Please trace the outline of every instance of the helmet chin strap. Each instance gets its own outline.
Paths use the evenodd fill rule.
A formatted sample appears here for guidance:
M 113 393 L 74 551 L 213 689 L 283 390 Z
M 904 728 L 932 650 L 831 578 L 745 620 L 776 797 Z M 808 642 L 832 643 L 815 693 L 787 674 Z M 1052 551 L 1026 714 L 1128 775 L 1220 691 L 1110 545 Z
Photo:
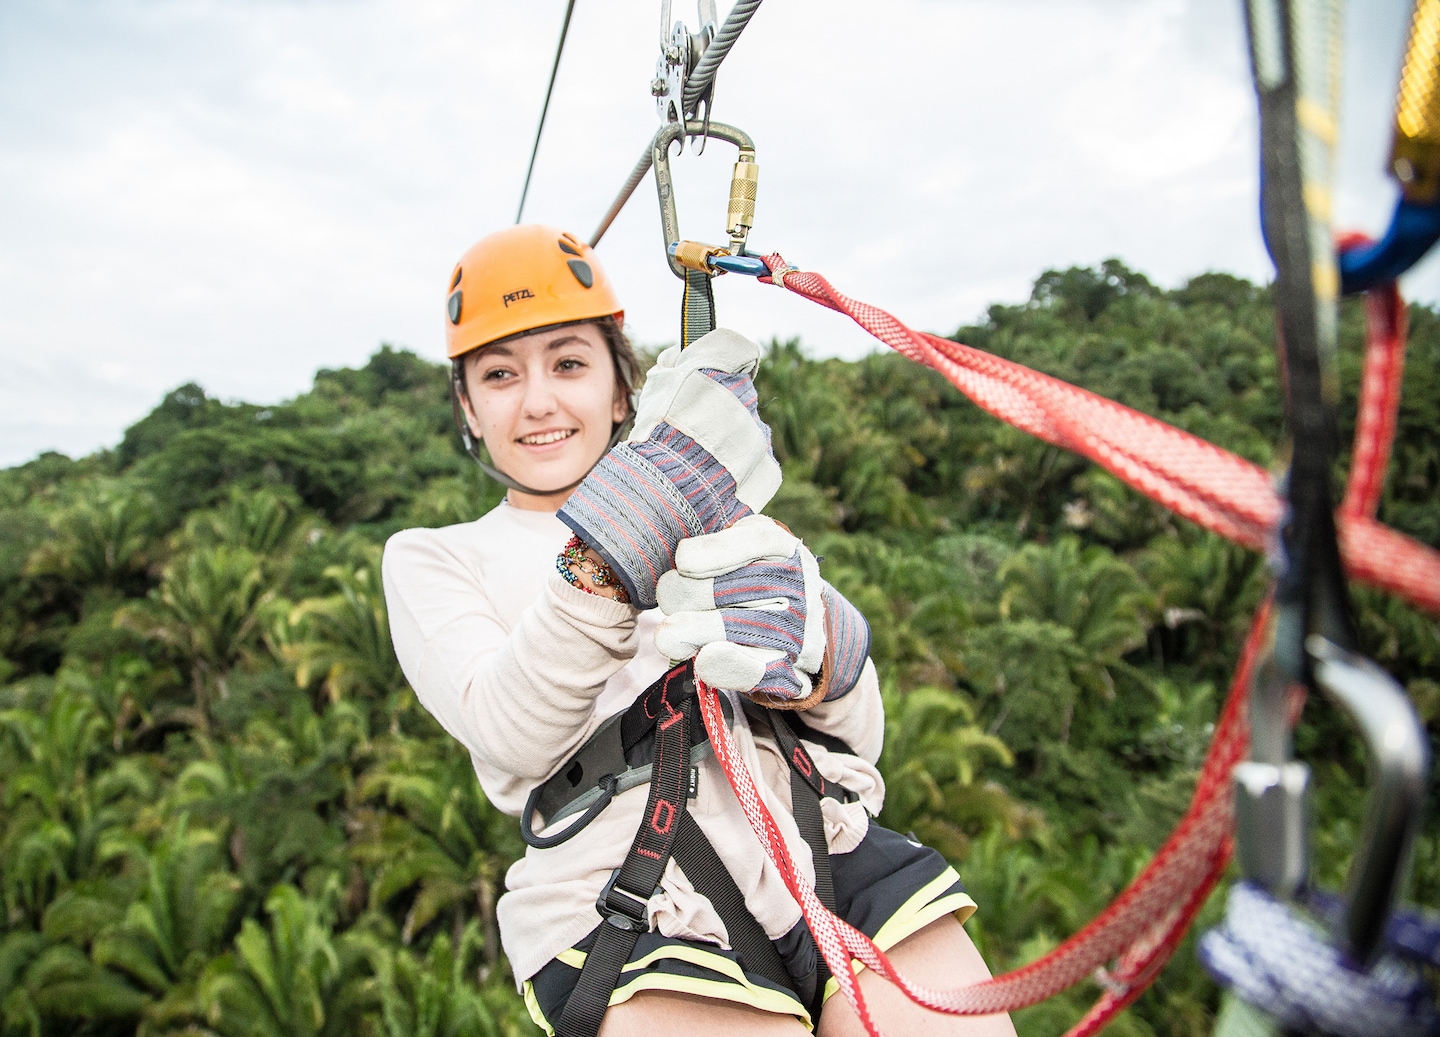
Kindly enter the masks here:
M 466 431 L 467 447 L 484 473 L 510 489 L 536 496 L 547 496 L 570 491 L 580 484 L 598 462 L 599 458 L 576 479 L 567 485 L 555 489 L 545 490 L 534 489 L 519 482 L 479 456 L 479 443 L 474 443 L 473 436 Z M 606 452 L 620 441 L 629 429 L 631 423 L 628 419 L 614 430 L 606 448 Z
M 528 487 L 509 476 L 492 464 L 480 459 L 477 455 L 476 462 L 486 475 L 510 489 L 534 496 L 547 496 L 568 491 L 579 485 L 587 473 L 566 486 L 551 490 L 541 490 Z
M 508 475 L 481 456 L 480 448 L 483 442 L 476 439 L 466 420 L 459 401 L 460 388 L 458 379 L 452 379 L 452 407 L 456 423 L 466 450 L 485 474 L 510 489 L 533 496 L 547 496 L 570 491 L 580 484 L 598 462 L 599 458 L 571 483 L 554 489 L 542 490 L 527 486 Z M 615 428 L 603 454 L 613 447 L 629 432 L 634 420 L 634 402 L 632 398 L 629 417 Z

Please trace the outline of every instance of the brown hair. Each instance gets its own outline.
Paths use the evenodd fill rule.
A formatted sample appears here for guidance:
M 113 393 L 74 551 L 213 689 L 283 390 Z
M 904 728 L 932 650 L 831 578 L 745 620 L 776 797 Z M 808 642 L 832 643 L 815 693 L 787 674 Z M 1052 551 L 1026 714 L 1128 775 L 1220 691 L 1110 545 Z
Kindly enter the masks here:
M 629 413 L 622 425 L 634 418 L 636 407 L 636 387 L 641 375 L 641 366 L 633 345 L 624 332 L 619 322 L 612 317 L 606 317 L 596 321 L 610 351 L 617 385 L 623 389 Z

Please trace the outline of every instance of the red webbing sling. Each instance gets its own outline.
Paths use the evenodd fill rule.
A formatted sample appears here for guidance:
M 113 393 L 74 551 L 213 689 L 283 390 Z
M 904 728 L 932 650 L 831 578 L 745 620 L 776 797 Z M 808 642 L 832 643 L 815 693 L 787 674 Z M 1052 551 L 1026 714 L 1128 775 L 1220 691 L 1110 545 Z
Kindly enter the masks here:
M 1094 975 L 1106 991 L 1069 1035 L 1094 1034 L 1141 994 L 1168 959 L 1231 858 L 1230 773 L 1247 751 L 1245 706 L 1253 666 L 1268 630 L 1268 603 L 1255 616 L 1193 798 L 1185 816 L 1139 877 L 1090 924 L 1041 959 L 1011 973 L 962 989 L 939 991 L 918 988 L 899 975 L 869 939 L 825 909 L 790 859 L 787 848 L 736 752 L 713 689 L 699 684 L 702 717 L 718 758 L 754 831 L 798 902 L 833 976 L 870 1034 L 879 1034 L 848 963 L 853 958 L 893 982 L 918 1004 L 950 1014 L 987 1014 L 1029 1006 Z M 1035 436 L 1093 460 L 1150 498 L 1205 528 L 1254 549 L 1263 549 L 1284 508 L 1265 469 L 1165 423 L 1051 377 L 947 339 L 915 332 L 884 311 L 840 294 L 819 274 L 795 271 L 777 254 L 764 257 L 773 283 L 851 317 L 880 341 L 941 373 L 981 408 Z M 1394 284 L 1367 293 L 1367 341 L 1364 377 L 1347 493 L 1338 515 L 1343 558 L 1350 576 L 1391 592 L 1432 613 L 1440 613 L 1440 553 L 1374 521 L 1398 409 L 1405 331 L 1404 310 Z

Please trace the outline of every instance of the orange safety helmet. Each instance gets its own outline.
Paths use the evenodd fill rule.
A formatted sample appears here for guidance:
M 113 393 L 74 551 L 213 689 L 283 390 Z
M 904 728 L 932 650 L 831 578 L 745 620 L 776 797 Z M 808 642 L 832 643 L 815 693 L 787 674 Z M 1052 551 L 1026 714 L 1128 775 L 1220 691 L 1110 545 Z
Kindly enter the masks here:
M 495 467 L 486 459 L 464 416 L 460 401 L 464 391 L 464 355 L 491 343 L 544 328 L 590 320 L 601 321 L 619 383 L 630 402 L 630 417 L 615 426 L 610 443 L 612 447 L 630 428 L 635 410 L 634 384 L 638 371 L 633 354 L 620 329 L 624 314 L 608 278 L 591 249 L 566 231 L 539 225 L 513 226 L 484 237 L 463 255 L 452 274 L 447 299 L 447 354 L 452 363 L 451 390 L 453 416 L 465 449 L 487 474 L 509 488 L 534 495 L 562 492 L 578 484 L 552 489 L 531 489 Z
M 447 301 L 447 356 L 453 360 L 481 346 L 521 333 L 555 325 L 608 317 L 622 323 L 624 314 L 609 280 L 590 247 L 570 234 L 551 227 L 522 224 L 493 233 L 480 240 L 463 255 L 452 273 Z

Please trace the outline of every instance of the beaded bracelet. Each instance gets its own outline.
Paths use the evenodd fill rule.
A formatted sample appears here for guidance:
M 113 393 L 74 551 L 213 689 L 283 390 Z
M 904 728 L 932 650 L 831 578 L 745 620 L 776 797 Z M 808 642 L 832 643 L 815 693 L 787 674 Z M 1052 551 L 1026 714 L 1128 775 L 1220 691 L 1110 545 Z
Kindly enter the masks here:
M 595 560 L 585 553 L 590 547 L 577 535 L 573 535 L 557 557 L 556 564 L 557 571 L 571 585 L 584 592 L 628 604 L 630 599 L 625 587 L 617 579 L 608 563 Z M 575 569 L 586 575 L 594 589 L 615 588 L 614 596 L 599 593 L 581 581 Z

